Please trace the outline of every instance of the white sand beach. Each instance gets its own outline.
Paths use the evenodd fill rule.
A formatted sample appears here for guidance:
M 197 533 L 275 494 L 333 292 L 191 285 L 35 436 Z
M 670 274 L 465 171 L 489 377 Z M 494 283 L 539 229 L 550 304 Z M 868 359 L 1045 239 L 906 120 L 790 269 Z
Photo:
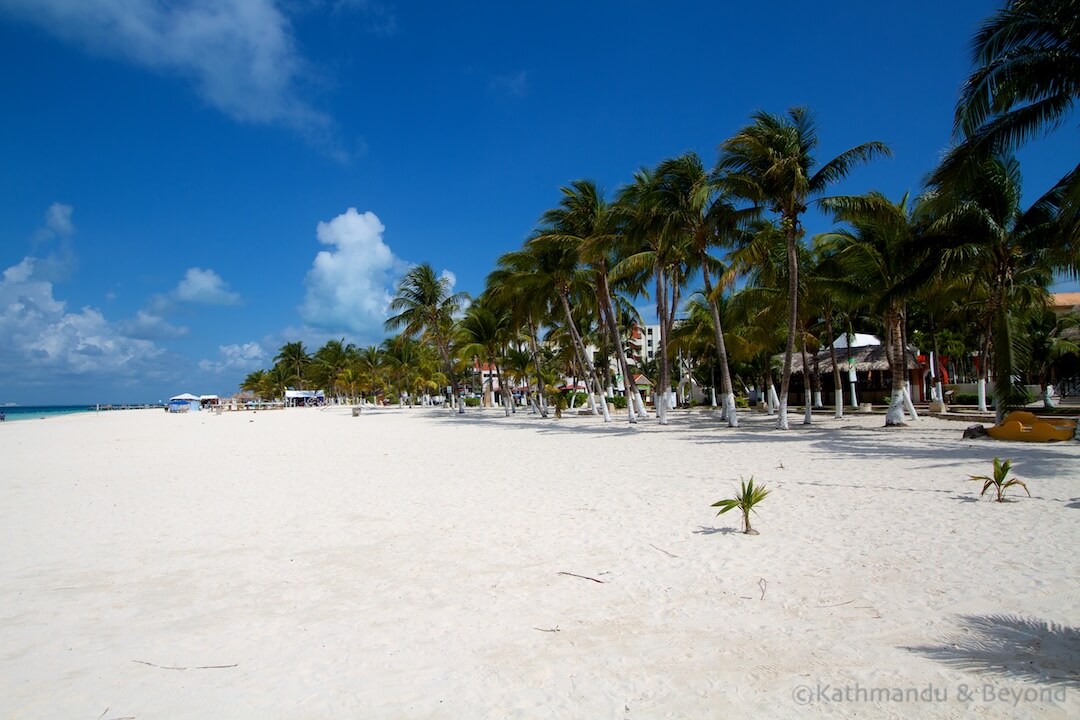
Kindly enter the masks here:
M 669 427 L 575 416 L 556 421 L 499 412 L 375 409 L 358 417 L 340 408 L 182 415 L 134 410 L 0 425 L 0 534 L 0 716 L 7 718 L 817 718 L 1080 718 L 1080 442 L 1030 444 L 960 439 L 965 423 L 926 418 L 906 429 L 884 429 L 881 416 L 815 417 L 816 425 L 779 433 L 763 415 L 744 415 L 743 428 L 728 430 L 706 412 L 676 413 Z M 754 520 L 760 536 L 742 535 L 736 511 L 717 518 L 710 504 L 731 495 L 742 475 L 771 489 Z M 1033 497 L 1014 487 L 1012 503 L 996 504 L 967 475 L 989 473 L 993 456 L 1010 457 Z

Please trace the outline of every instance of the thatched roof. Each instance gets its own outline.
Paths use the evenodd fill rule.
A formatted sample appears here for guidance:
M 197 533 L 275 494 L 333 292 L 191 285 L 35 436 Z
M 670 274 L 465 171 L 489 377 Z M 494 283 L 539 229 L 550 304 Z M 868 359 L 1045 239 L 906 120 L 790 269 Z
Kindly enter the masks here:
M 846 372 L 849 367 L 849 358 L 854 359 L 856 372 L 883 371 L 889 370 L 889 365 L 885 355 L 885 347 L 881 345 L 872 346 L 856 347 L 849 350 L 845 349 L 836 351 L 837 360 L 842 372 Z M 829 350 L 824 350 L 817 353 L 817 359 L 818 371 L 823 374 L 832 373 L 832 362 Z M 802 353 L 795 352 L 792 359 L 792 372 L 800 375 L 803 371 Z M 919 364 L 915 352 L 908 347 L 908 368 L 917 368 Z

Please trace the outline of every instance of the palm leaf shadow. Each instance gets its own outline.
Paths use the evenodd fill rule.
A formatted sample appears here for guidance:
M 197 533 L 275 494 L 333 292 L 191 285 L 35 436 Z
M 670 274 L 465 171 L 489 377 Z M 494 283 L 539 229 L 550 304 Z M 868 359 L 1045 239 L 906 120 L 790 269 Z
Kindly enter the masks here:
M 967 615 L 959 617 L 960 632 L 946 637 L 941 645 L 906 647 L 910 651 L 920 654 L 954 668 L 980 674 L 1046 684 L 1080 688 L 1080 629 L 1045 621 L 1012 615 Z

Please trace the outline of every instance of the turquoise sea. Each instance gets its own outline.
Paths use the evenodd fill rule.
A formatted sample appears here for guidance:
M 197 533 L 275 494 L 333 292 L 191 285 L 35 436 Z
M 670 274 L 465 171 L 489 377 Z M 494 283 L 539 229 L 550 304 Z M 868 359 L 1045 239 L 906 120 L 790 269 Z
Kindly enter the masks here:
M 96 406 L 78 405 L 62 405 L 60 406 L 0 406 L 0 411 L 5 417 L 5 421 L 11 421 L 35 419 L 71 414 L 95 411 Z

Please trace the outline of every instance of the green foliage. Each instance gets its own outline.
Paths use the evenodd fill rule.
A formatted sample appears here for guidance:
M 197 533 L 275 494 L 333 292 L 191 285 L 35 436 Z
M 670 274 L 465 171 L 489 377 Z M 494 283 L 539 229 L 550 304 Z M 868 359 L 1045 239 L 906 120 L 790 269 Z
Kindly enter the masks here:
M 735 399 L 735 404 L 736 408 L 749 408 L 749 398 L 742 396 L 737 396 Z
M 1017 485 L 1023 488 L 1030 498 L 1030 493 L 1025 483 L 1017 478 L 1007 478 L 1011 468 L 1011 459 L 1006 459 L 1003 463 L 996 456 L 993 460 L 993 476 L 982 475 L 978 476 L 972 475 L 968 479 L 984 482 L 980 496 L 984 495 L 990 487 L 994 487 L 996 491 L 996 502 L 1003 502 L 1005 490 Z
M 710 506 L 720 508 L 716 516 L 718 516 L 736 508 L 741 511 L 743 518 L 744 534 L 758 534 L 751 527 L 749 516 L 750 512 L 758 512 L 753 508 L 764 499 L 770 492 L 763 485 L 755 487 L 753 475 L 749 481 L 741 480 L 741 487 L 737 494 L 731 498 L 719 501 Z
M 473 397 L 465 397 L 465 403 L 466 407 L 479 407 L 481 403 L 481 398 Z
M 615 396 L 608 399 L 608 403 L 609 402 L 617 409 L 626 409 L 627 405 L 627 398 L 624 396 Z
M 971 393 L 959 393 L 953 396 L 952 404 L 961 405 L 978 405 L 978 398 L 977 394 Z M 1026 403 L 1034 402 L 1035 398 L 1031 393 L 1025 391 Z M 993 393 L 988 389 L 986 396 L 988 404 L 993 401 Z

